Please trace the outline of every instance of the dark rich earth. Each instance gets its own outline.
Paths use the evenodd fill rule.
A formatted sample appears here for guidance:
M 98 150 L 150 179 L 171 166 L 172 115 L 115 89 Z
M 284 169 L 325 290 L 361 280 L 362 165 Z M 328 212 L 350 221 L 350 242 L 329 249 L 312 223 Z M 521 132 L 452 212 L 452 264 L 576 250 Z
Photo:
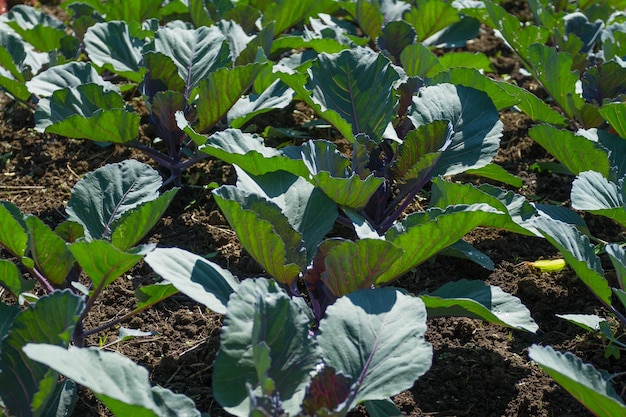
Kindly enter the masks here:
M 558 256 L 557 250 L 543 240 L 491 229 L 476 229 L 465 239 L 490 256 L 496 266 L 495 271 L 488 271 L 468 261 L 440 256 L 418 267 L 396 284 L 415 293 L 433 290 L 447 282 L 463 278 L 483 280 L 519 297 L 540 326 L 536 335 L 464 318 L 430 318 L 427 338 L 434 346 L 434 365 L 411 389 L 395 397 L 394 401 L 407 416 L 589 416 L 588 412 L 529 360 L 526 348 L 535 343 L 570 351 L 599 368 L 615 372 L 623 371 L 623 365 L 615 358 L 604 358 L 605 347 L 600 336 L 587 333 L 554 315 L 569 313 L 607 314 L 570 268 L 556 273 L 539 272 L 525 262 Z M 53 226 L 62 221 L 71 188 L 82 175 L 105 164 L 131 158 L 149 162 L 142 154 L 128 148 L 98 146 L 91 142 L 34 133 L 32 112 L 0 94 L 0 199 L 13 202 L 26 213 L 34 213 Z M 116 331 L 94 335 L 88 342 L 124 354 L 150 370 L 152 381 L 193 398 L 199 409 L 215 416 L 227 415 L 212 398 L 211 377 L 212 363 L 219 345 L 220 315 L 211 312 L 182 295 L 176 295 L 126 322 L 122 326 L 155 332 L 155 336 L 108 344 L 117 338 Z M 205 256 L 243 278 L 262 275 L 263 271 L 241 248 L 235 235 L 223 218 L 205 185 L 211 183 L 234 183 L 234 174 L 231 167 L 214 160 L 207 160 L 186 172 L 183 187 L 163 218 L 154 229 L 149 239 L 163 247 L 180 247 Z M 526 135 L 532 121 L 519 113 L 507 111 L 501 115 L 505 130 L 496 162 L 525 181 L 523 187 L 515 190 L 531 200 L 567 204 L 572 178 L 533 170 L 532 163 L 551 158 Z M 89 316 L 87 327 L 94 327 L 134 308 L 133 289 L 158 279 L 148 266 L 140 266 L 108 288 L 102 300 Z M 520 75 L 518 62 L 488 30 L 482 30 L 479 38 L 468 45 L 467 50 L 484 52 L 492 58 L 496 70 L 495 77 L 507 74 L 511 81 L 527 87 L 530 81 Z M 268 125 L 298 127 L 309 110 L 299 102 L 282 111 L 275 112 L 253 121 L 260 128 Z M 593 235 L 609 241 L 624 241 L 624 230 L 601 218 L 586 216 Z M 106 416 L 111 414 L 85 389 L 80 396 L 75 416 Z M 462 177 L 463 181 L 481 182 L 480 178 Z M 358 408 L 352 415 L 366 415 Z M 624 381 L 617 379 L 619 393 Z

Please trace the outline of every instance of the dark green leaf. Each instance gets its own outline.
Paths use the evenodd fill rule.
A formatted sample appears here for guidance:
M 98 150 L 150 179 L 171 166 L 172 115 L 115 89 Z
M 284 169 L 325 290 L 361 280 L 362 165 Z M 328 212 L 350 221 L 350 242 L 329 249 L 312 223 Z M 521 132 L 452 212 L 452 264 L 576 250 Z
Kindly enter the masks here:
M 26 225 L 23 214 L 17 206 L 10 202 L 2 201 L 0 204 L 0 244 L 6 248 L 14 255 L 20 257 L 24 256 L 27 248 L 28 238 L 26 230 Z
M 606 104 L 599 109 L 600 113 L 603 117 L 611 126 L 621 138 L 626 139 L 626 103 L 620 103 L 610 103 Z
M 370 417 L 400 417 L 404 415 L 402 413 L 391 400 L 387 399 L 385 400 L 377 400 L 365 401 L 364 404 Z
M 50 402 L 56 400 L 52 396 L 55 392 L 58 379 L 58 374 L 44 365 L 36 363 L 27 357 L 23 351 L 23 347 L 28 343 L 48 343 L 56 345 L 60 348 L 68 346 L 76 324 L 84 307 L 83 299 L 74 295 L 69 290 L 63 290 L 44 296 L 16 316 L 7 335 L 2 341 L 0 347 L 0 395 L 9 411 L 10 415 L 21 416 L 32 416 L 33 412 L 38 412 Z
M 28 280 L 24 279 L 16 265 L 8 260 L 0 259 L 0 285 L 8 290 L 17 298 L 21 293 L 29 291 L 35 286 L 35 280 Z M 0 341 L 1 339 L 1 332 L 0 334 Z
M 358 24 L 365 34 L 372 40 L 376 40 L 380 32 L 384 22 L 384 18 L 380 9 L 380 3 L 376 0 L 373 1 L 369 0 L 356 0 L 356 16 Z
M 240 128 L 246 123 L 254 117 L 260 114 L 268 112 L 275 109 L 282 109 L 288 106 L 292 101 L 294 92 L 278 79 L 260 94 L 252 94 L 240 98 L 231 108 L 227 114 L 228 124 L 234 128 Z
M 78 263 L 87 275 L 93 284 L 94 290 L 104 288 L 130 269 L 143 259 L 143 255 L 124 252 L 118 249 L 106 241 L 98 240 L 91 241 L 81 241 L 68 245 L 69 249 L 76 259 Z
M 418 40 L 423 41 L 440 31 L 459 21 L 459 16 L 457 10 L 448 3 L 440 0 L 431 1 L 419 1 L 417 7 L 412 8 L 409 12 L 404 15 L 404 19 L 414 27 L 416 31 Z
M 69 273 L 74 266 L 75 260 L 71 253 L 68 249 L 64 240 L 55 233 L 37 217 L 28 215 L 25 219 L 28 229 L 30 254 L 40 272 L 53 284 L 60 285 L 64 283 Z
M 492 260 L 485 254 L 477 249 L 473 246 L 461 239 L 455 243 L 439 252 L 440 255 L 449 256 L 472 261 L 484 268 L 491 271 L 495 270 L 495 266 Z

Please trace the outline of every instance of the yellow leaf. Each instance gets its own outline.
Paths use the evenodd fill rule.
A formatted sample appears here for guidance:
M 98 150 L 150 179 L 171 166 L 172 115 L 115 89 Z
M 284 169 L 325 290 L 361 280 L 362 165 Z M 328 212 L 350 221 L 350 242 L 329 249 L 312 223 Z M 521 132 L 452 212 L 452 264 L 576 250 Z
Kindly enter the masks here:
M 565 259 L 555 259 L 553 260 L 540 260 L 533 262 L 527 262 L 527 265 L 534 267 L 544 272 L 558 272 L 562 270 L 566 265 Z

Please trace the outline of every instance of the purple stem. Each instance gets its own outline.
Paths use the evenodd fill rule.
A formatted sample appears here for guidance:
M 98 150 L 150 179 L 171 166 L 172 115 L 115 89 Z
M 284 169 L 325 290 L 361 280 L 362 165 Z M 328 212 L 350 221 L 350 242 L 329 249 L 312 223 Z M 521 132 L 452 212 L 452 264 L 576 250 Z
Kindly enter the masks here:
M 37 268 L 33 268 L 31 271 L 38 281 L 44 288 L 48 293 L 51 293 L 55 291 L 55 289 L 51 284 L 43 275 Z

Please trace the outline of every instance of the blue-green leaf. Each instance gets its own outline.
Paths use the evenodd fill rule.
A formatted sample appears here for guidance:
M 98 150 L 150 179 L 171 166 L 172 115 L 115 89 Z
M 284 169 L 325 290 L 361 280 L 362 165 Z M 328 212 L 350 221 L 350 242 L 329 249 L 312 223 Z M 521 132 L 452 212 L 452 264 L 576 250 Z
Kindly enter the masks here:
M 531 359 L 539 364 L 541 368 L 553 378 L 582 404 L 598 417 L 611 417 L 626 414 L 626 406 L 616 392 L 605 374 L 595 369 L 591 364 L 587 364 L 570 352 L 562 353 L 556 351 L 549 346 L 545 347 L 534 345 L 529 348 L 529 355 Z
M 393 288 L 359 290 L 339 299 L 326 310 L 326 317 L 320 321 L 320 334 L 317 338 L 325 363 L 355 381 L 361 382 L 354 387 L 356 393 L 349 404 L 344 404 L 344 409 L 349 410 L 361 402 L 371 400 L 384 400 L 412 386 L 414 382 L 430 368 L 432 360 L 432 347 L 424 338 L 426 327 L 426 310 L 422 301 L 418 298 L 407 295 Z
M 230 295 L 236 290 L 239 285 L 238 279 L 228 271 L 213 263 L 199 256 L 178 248 L 157 248 L 146 255 L 145 260 L 156 273 L 172 284 L 180 291 L 214 311 L 223 314 L 227 312 L 226 308 Z
M 262 393 L 259 383 L 259 371 L 263 371 L 265 378 L 271 379 L 275 386 L 274 399 L 281 402 L 282 407 L 287 413 L 295 415 L 299 411 L 307 384 L 315 367 L 320 362 L 320 354 L 315 342 L 309 336 L 309 316 L 302 308 L 302 304 L 295 302 L 273 281 L 252 278 L 243 281 L 228 303 L 228 311 L 222 328 L 220 349 L 215 360 L 213 376 L 213 392 L 216 399 L 227 411 L 238 416 L 249 416 L 251 408 L 249 392 L 259 397 Z M 266 347 L 266 364 L 261 363 L 257 353 L 259 345 Z
M 504 124 L 499 119 L 499 114 L 490 98 L 484 92 L 463 86 L 456 86 L 449 84 L 440 84 L 420 89 L 418 95 L 413 97 L 413 102 L 408 116 L 416 128 L 420 126 L 429 124 L 437 120 L 447 120 L 452 124 L 453 134 L 451 144 L 443 153 L 433 174 L 449 175 L 463 172 L 468 169 L 480 168 L 490 163 L 498 150 Z
M 487 285 L 481 281 L 462 280 L 448 283 L 428 294 L 419 296 L 426 305 L 429 317 L 442 317 L 460 316 L 480 319 L 509 327 L 534 333 L 538 330 L 538 326 L 532 318 L 528 309 L 523 305 L 519 299 L 503 291 L 500 287 Z
M 193 400 L 181 394 L 176 394 L 169 390 L 158 386 L 151 387 L 148 371 L 131 360 L 115 352 L 104 351 L 97 348 L 82 348 L 72 347 L 68 349 L 47 344 L 31 344 L 24 347 L 24 352 L 32 360 L 43 363 L 76 382 L 90 389 L 109 409 L 115 416 L 160 417 L 174 417 L 179 416 L 200 417 L 200 412 L 196 410 Z

